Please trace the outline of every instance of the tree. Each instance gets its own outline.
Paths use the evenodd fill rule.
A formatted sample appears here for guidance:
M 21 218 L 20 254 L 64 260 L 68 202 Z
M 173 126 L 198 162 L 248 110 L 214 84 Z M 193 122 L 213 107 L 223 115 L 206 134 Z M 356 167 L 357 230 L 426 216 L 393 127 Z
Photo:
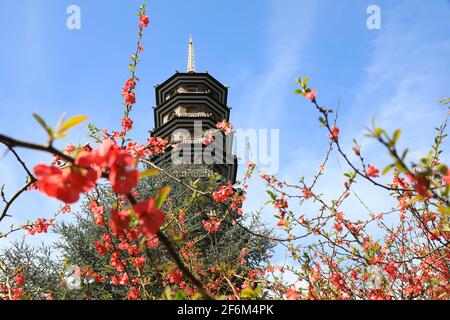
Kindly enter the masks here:
M 105 255 L 96 245 L 97 240 L 108 235 L 105 221 L 110 221 L 112 205 L 117 200 L 109 186 L 103 186 L 87 196 L 83 203 L 81 212 L 74 213 L 75 221 L 57 224 L 54 229 L 61 239 L 51 247 L 35 248 L 26 244 L 24 240 L 14 243 L 13 247 L 4 252 L 2 260 L 9 267 L 24 275 L 27 285 L 27 298 L 40 299 L 50 296 L 55 299 L 120 299 L 128 295 L 129 285 L 114 285 L 109 281 L 117 272 L 110 264 L 114 253 L 119 252 L 123 255 L 132 246 L 140 247 L 144 253 L 138 276 L 145 281 L 145 293 L 153 297 L 168 297 L 171 291 L 175 291 L 178 298 L 185 298 L 189 287 L 182 278 L 181 273 L 154 239 L 146 246 L 138 241 L 128 241 L 125 246 L 114 235 L 110 236 L 116 241 L 116 249 Z M 182 178 L 182 184 L 174 183 L 154 170 L 151 176 L 141 179 L 135 194 L 139 193 L 138 199 L 146 199 L 152 196 L 155 191 L 171 185 L 171 196 L 163 207 L 167 214 L 166 219 L 173 222 L 166 225 L 165 229 L 184 254 L 185 259 L 196 265 L 196 272 L 201 274 L 205 280 L 215 279 L 214 285 L 208 289 L 216 295 L 232 296 L 241 291 L 244 283 L 249 277 L 249 273 L 255 273 L 270 256 L 271 242 L 266 238 L 243 232 L 241 226 L 232 222 L 236 211 L 225 209 L 218 205 L 210 197 L 199 195 L 185 186 L 195 184 L 190 177 Z M 214 174 L 209 178 L 196 179 L 196 187 L 213 188 L 221 179 L 220 175 Z M 254 232 L 263 235 L 271 234 L 254 218 L 246 227 Z M 215 230 L 207 230 L 203 223 L 211 219 L 217 219 Z M 171 175 L 176 174 L 178 169 L 168 166 L 164 171 Z M 206 171 L 210 170 L 205 165 L 195 170 Z M 79 278 L 74 285 L 70 278 Z M 59 256 L 52 255 L 51 252 L 57 252 Z
M 270 256 L 271 242 L 265 238 L 242 232 L 240 225 L 232 223 L 232 211 L 227 212 L 208 197 L 196 194 L 184 185 L 172 182 L 162 175 L 154 175 L 141 180 L 137 189 L 138 199 L 148 199 L 156 191 L 171 184 L 171 195 L 162 209 L 166 212 L 167 223 L 164 230 L 172 237 L 177 250 L 181 250 L 186 261 L 195 265 L 196 273 L 201 275 L 199 279 L 215 279 L 214 285 L 208 289 L 216 295 L 232 296 L 235 290 L 239 291 L 251 272 L 258 270 L 263 262 L 268 260 Z M 117 252 L 125 253 L 130 246 L 142 246 L 138 241 L 130 241 L 121 251 L 118 238 L 116 242 L 116 249 L 107 254 L 100 254 L 95 245 L 98 239 L 105 237 L 105 222 L 111 219 L 111 204 L 117 201 L 109 188 L 105 186 L 88 196 L 82 207 L 82 212 L 75 214 L 76 220 L 70 223 L 62 223 L 56 226 L 55 231 L 62 239 L 55 245 L 55 249 L 62 254 L 63 261 L 60 265 L 60 269 L 69 266 L 81 267 L 84 284 L 81 290 L 71 290 L 72 297 L 102 299 L 119 299 L 127 295 L 129 288 L 125 286 L 112 285 L 108 280 L 118 272 L 110 267 L 112 253 Z M 183 279 L 176 266 L 172 263 L 166 252 L 158 244 L 157 239 L 152 239 L 145 248 L 144 263 L 141 267 L 139 276 L 146 281 L 145 290 L 150 296 L 157 297 L 167 294 L 171 286 L 180 298 L 188 296 L 185 289 L 189 287 Z M 269 233 L 258 221 L 252 220 L 246 227 L 263 235 Z M 204 221 L 217 218 L 218 231 L 205 231 Z M 220 176 L 215 175 L 201 183 L 211 188 L 217 183 Z M 166 168 L 168 174 L 176 173 L 176 169 Z M 193 185 L 186 177 L 183 183 Z M 68 294 L 60 289 L 55 289 L 62 294 Z M 100 278 L 104 281 L 94 281 Z

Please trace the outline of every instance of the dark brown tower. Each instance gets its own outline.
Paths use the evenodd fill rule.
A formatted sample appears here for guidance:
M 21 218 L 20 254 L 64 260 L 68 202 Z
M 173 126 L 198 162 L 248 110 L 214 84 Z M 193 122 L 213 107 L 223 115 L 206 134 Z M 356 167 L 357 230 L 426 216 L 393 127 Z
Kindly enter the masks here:
M 170 142 L 180 144 L 185 153 L 189 149 L 194 157 L 205 150 L 201 133 L 216 128 L 217 123 L 224 120 L 229 121 L 230 109 L 227 105 L 228 88 L 207 73 L 195 73 L 194 49 L 191 37 L 189 44 L 188 65 L 186 74 L 178 72 L 161 84 L 156 86 L 156 107 L 154 107 L 155 128 L 150 135 L 154 137 L 162 137 Z M 225 178 L 235 184 L 237 168 L 237 158 L 232 155 L 232 138 L 222 136 L 223 143 L 216 145 L 215 154 L 220 154 L 223 161 L 214 162 L 192 161 L 184 166 L 199 164 L 210 164 L 213 170 L 219 173 Z M 153 160 L 157 163 L 172 161 L 172 153 L 178 150 L 171 149 L 163 155 Z M 187 170 L 193 167 L 183 167 Z M 198 133 L 200 127 L 200 136 Z

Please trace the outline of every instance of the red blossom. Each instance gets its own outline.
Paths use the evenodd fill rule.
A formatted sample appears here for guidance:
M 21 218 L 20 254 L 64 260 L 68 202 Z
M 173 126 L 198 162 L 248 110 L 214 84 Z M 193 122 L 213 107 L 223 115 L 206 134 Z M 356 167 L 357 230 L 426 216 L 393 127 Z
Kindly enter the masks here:
M 162 154 L 164 153 L 166 148 L 168 147 L 168 143 L 167 140 L 164 139 L 159 137 L 150 137 L 152 138 L 148 138 L 147 143 L 148 141 L 148 147 L 152 156 Z
M 169 273 L 167 277 L 170 283 L 180 283 L 182 279 L 182 275 L 180 271 L 177 269 L 176 269 Z
M 112 247 L 108 244 L 104 244 L 99 240 L 97 240 L 95 244 L 95 246 L 96 250 L 99 255 L 104 255 L 108 253 L 111 248 Z
M 135 287 L 131 287 L 130 290 L 130 291 L 127 296 L 128 299 L 131 300 L 138 300 L 141 296 L 141 294 L 139 290 Z
M 112 284 L 117 286 L 120 285 L 125 285 L 129 283 L 129 278 L 127 274 L 125 273 L 121 273 L 123 274 L 115 275 L 110 276 L 110 279 Z
M 213 134 L 212 133 L 208 133 L 207 135 L 203 137 L 202 142 L 205 146 L 209 145 L 214 142 L 215 139 Z
M 139 177 L 139 171 L 135 169 L 135 162 L 133 157 L 125 150 L 119 148 L 115 143 L 110 140 L 106 140 L 95 150 L 91 152 L 82 152 L 77 159 L 77 162 L 85 165 L 89 165 L 96 167 L 105 172 L 109 171 L 109 178 L 114 192 L 120 194 L 128 194 L 137 184 Z
M 446 175 L 442 177 L 443 182 L 447 185 L 450 185 L 450 170 L 449 168 Z
M 103 206 L 98 205 L 97 201 L 91 200 L 89 209 L 94 215 L 94 220 L 98 226 L 103 226 L 105 225 L 103 216 L 104 212 Z
M 288 202 L 282 197 L 278 199 L 277 199 L 274 206 L 277 209 L 284 209 L 288 208 Z
M 140 18 L 140 22 L 139 27 L 142 29 L 147 28 L 149 24 L 149 17 L 146 15 L 141 15 Z
M 347 293 L 350 291 L 345 282 L 344 278 L 338 273 L 333 273 L 329 275 L 329 280 L 332 285 L 338 289 L 346 293 Z
M 289 300 L 299 300 L 301 296 L 299 291 L 296 289 L 294 285 L 290 287 L 286 290 L 286 299 Z
M 156 234 L 159 230 L 165 219 L 165 215 L 163 211 L 154 207 L 155 203 L 153 198 L 148 199 L 150 200 L 138 202 L 134 207 L 134 209 L 139 220 L 139 225 L 141 230 L 147 237 L 151 237 Z
M 118 252 L 114 252 L 111 256 L 111 264 L 114 268 L 116 270 L 120 272 L 122 272 L 126 270 L 124 262 L 121 260 Z
M 230 182 L 226 185 L 219 186 L 218 190 L 212 194 L 214 201 L 219 204 L 224 202 L 228 200 L 228 198 L 232 196 L 234 192 L 232 186 Z
M 408 174 L 407 176 L 417 193 L 421 196 L 427 198 L 430 196 L 429 188 L 430 182 L 427 177 L 417 174 Z
M 134 256 L 138 255 L 139 253 L 139 247 L 136 245 L 132 245 L 128 247 L 127 251 L 129 255 Z
M 276 225 L 279 227 L 287 227 L 289 224 L 286 220 L 282 219 L 280 219 L 277 223 Z
M 80 193 L 90 191 L 100 176 L 100 172 L 109 170 L 109 178 L 114 192 L 120 194 L 128 194 L 137 184 L 139 177 L 139 173 L 135 168 L 135 163 L 133 157 L 125 150 L 119 148 L 115 143 L 110 140 L 106 140 L 95 151 L 82 151 L 75 160 L 75 166 L 60 168 L 43 164 L 37 165 L 34 170 L 38 188 L 41 192 L 51 197 L 54 197 L 68 203 L 73 203 L 79 200 Z
M 43 233 L 47 233 L 50 226 L 54 226 L 54 221 L 52 220 L 48 220 L 44 218 L 39 218 L 33 224 L 25 226 L 22 228 L 25 230 L 31 235 L 33 235 Z
M 214 233 L 220 231 L 221 221 L 215 217 L 213 217 L 208 220 L 203 220 L 202 223 L 205 230 L 209 233 Z
M 382 290 L 380 289 L 371 289 L 370 291 L 369 289 L 368 298 L 370 300 L 389 300 L 391 299 L 389 295 L 390 294 L 384 294 Z
M 111 217 L 110 224 L 111 230 L 117 234 L 122 234 L 125 228 L 126 229 L 127 228 L 130 222 L 131 218 L 128 211 L 119 211 L 112 209 L 111 212 Z
M 384 269 L 391 279 L 394 279 L 396 277 L 398 268 L 397 267 L 394 262 L 391 262 L 387 264 Z
M 305 199 L 309 199 L 309 198 L 313 197 L 313 195 L 312 191 L 308 188 L 307 189 L 306 187 L 302 189 L 302 193 L 305 198 Z
M 366 171 L 366 175 L 369 177 L 375 177 L 373 178 L 379 177 L 379 169 L 375 166 L 371 164 L 369 164 L 367 169 Z
M 128 105 L 132 105 L 136 103 L 136 97 L 134 92 L 130 92 L 126 93 L 124 97 L 125 99 L 125 103 Z
M 110 168 L 109 178 L 114 192 L 120 194 L 127 194 L 131 192 L 133 188 L 137 185 L 139 178 L 139 171 L 135 169 L 135 161 L 127 151 L 122 150 L 115 152 L 115 157 L 113 162 Z
M 16 285 L 23 285 L 25 282 L 25 276 L 21 273 L 19 274 L 18 274 L 14 277 L 14 281 Z
M 138 257 L 132 258 L 132 263 L 135 268 L 139 268 L 139 269 L 143 267 L 145 263 L 145 258 L 144 256 L 140 256 Z
M 64 153 L 68 154 L 69 155 L 73 153 L 75 151 L 76 147 L 71 143 L 64 148 Z
M 310 90 L 310 89 L 306 92 L 305 93 L 304 97 L 312 101 L 313 102 L 315 102 L 316 101 L 317 89 Z
M 71 206 L 69 204 L 65 204 L 61 209 L 61 213 L 66 214 L 71 212 Z
M 124 97 L 131 91 L 135 89 L 136 85 L 136 81 L 134 79 L 130 78 L 126 81 L 126 82 L 122 89 L 122 94 Z
M 34 167 L 34 172 L 39 191 L 50 197 L 56 198 L 66 203 L 74 203 L 78 201 L 81 193 L 90 191 L 94 186 L 99 177 L 98 172 L 90 168 L 87 169 L 70 166 L 62 169 L 54 166 L 48 166 L 45 164 L 39 164 Z
M 224 132 L 226 134 L 224 135 L 229 135 L 233 130 L 233 126 L 225 120 L 221 121 L 216 124 L 216 128 Z
M 129 131 L 131 130 L 133 126 L 133 122 L 130 118 L 126 117 L 127 118 L 123 118 L 121 122 L 122 127 L 124 131 Z
M 340 131 L 338 127 L 334 126 L 331 129 L 330 133 L 329 135 L 332 140 L 338 140 Z
M 23 288 L 15 287 L 12 290 L 12 300 L 21 300 L 24 294 L 24 292 Z
M 99 274 L 94 274 L 93 279 L 96 283 L 102 283 L 104 282 L 104 278 Z
M 146 245 L 150 248 L 157 249 L 158 247 L 159 241 L 158 237 L 154 236 L 146 242 Z
M 343 227 L 341 223 L 335 223 L 333 226 L 334 229 L 339 233 L 341 233 L 343 231 Z

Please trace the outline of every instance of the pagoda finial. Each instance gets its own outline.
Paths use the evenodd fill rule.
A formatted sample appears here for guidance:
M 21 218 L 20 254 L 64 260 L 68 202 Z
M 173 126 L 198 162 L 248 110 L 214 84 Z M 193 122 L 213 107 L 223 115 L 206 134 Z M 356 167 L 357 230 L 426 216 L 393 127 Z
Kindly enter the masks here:
M 192 36 L 190 36 L 189 43 L 188 55 L 187 72 L 195 72 L 195 54 L 194 47 L 193 43 Z

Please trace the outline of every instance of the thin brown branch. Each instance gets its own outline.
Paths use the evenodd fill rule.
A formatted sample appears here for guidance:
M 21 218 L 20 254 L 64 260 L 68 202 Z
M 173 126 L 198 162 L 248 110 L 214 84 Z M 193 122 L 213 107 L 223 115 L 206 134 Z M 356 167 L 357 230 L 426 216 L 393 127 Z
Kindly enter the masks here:
M 59 157 L 62 159 L 67 161 L 73 164 L 75 160 L 71 157 L 58 150 L 51 145 L 42 145 L 28 142 L 19 140 L 0 134 L 0 142 L 7 146 L 10 149 L 16 147 L 20 147 L 50 153 Z
M 34 180 L 33 180 L 31 181 L 30 181 L 21 188 L 14 194 L 12 198 L 11 198 L 7 201 L 5 206 L 0 215 L 0 222 L 6 217 L 8 216 L 8 211 L 15 200 L 19 198 L 19 196 L 27 190 L 34 182 Z

